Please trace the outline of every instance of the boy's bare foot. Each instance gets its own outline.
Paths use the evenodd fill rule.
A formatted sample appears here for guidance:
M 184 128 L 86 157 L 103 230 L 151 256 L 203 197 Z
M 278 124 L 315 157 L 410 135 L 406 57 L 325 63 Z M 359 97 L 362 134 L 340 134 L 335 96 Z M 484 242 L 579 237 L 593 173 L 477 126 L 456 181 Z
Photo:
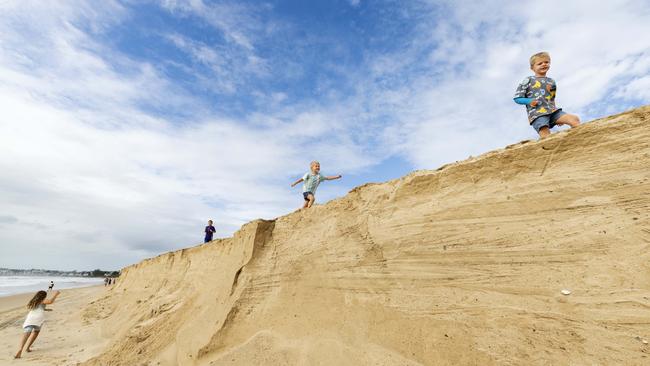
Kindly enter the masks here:
M 27 347 L 26 352 L 32 352 L 32 351 L 29 347 L 28 349 Z
M 21 358 L 21 353 L 23 352 L 18 352 L 14 357 L 14 359 L 18 359 Z

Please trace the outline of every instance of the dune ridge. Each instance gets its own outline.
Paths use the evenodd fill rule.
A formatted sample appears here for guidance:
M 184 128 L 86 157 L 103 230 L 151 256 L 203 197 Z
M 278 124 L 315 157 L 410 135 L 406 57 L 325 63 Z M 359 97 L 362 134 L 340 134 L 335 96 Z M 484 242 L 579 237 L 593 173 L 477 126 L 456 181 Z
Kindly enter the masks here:
M 85 321 L 100 324 L 102 335 L 111 341 L 105 350 L 84 365 L 615 365 L 650 365 L 650 349 L 641 340 L 650 339 L 650 107 L 643 107 L 558 133 L 543 141 L 527 141 L 431 171 L 418 171 L 387 183 L 361 185 L 342 198 L 272 220 L 257 220 L 243 226 L 233 237 L 147 259 L 124 269 L 118 284 L 84 310 Z M 572 292 L 567 297 L 559 292 L 565 288 Z

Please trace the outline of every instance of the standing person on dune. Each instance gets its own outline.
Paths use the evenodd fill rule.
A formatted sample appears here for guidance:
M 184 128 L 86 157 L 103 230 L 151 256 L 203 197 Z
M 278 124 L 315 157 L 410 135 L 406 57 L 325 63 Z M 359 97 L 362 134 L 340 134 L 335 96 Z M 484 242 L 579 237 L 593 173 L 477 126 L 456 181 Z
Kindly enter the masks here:
M 517 87 L 514 97 L 514 102 L 526 107 L 529 123 L 539 135 L 541 139 L 548 137 L 551 134 L 550 129 L 558 125 L 568 125 L 572 128 L 577 127 L 580 123 L 579 117 L 565 112 L 556 106 L 555 100 L 557 89 L 557 85 L 554 79 L 547 77 L 551 62 L 550 55 L 546 52 L 540 52 L 531 56 L 529 60 L 531 70 L 533 71 L 534 75 L 526 77 Z
M 58 290 L 53 292 L 53 295 L 50 299 L 46 299 L 47 295 L 47 291 L 38 291 L 28 303 L 27 308 L 30 310 L 24 322 L 23 327 L 24 330 L 19 349 L 14 358 L 21 358 L 22 352 L 26 342 L 29 340 L 26 350 L 27 352 L 31 352 L 30 348 L 40 333 L 42 325 L 45 319 L 45 305 L 53 304 L 60 293 Z
M 209 220 L 207 225 L 204 230 L 205 235 L 204 242 L 205 243 L 206 243 L 213 240 L 213 235 L 216 231 L 215 227 L 213 225 L 213 221 L 211 220 Z
M 322 181 L 340 179 L 343 175 L 331 176 L 325 176 L 320 173 L 320 163 L 317 161 L 312 161 L 310 164 L 310 172 L 306 173 L 303 177 L 299 179 L 295 182 L 291 184 L 291 188 L 303 181 L 303 193 L 304 203 L 302 208 L 310 208 L 315 201 L 315 193 L 318 186 Z

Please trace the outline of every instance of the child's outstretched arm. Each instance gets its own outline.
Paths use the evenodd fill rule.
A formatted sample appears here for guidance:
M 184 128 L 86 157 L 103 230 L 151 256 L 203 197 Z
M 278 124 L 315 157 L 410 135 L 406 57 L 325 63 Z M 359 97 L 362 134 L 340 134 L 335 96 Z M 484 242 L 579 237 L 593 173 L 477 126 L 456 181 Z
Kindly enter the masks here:
M 523 105 L 526 105 L 532 102 L 533 100 L 533 98 L 518 97 L 513 99 L 515 103 Z
M 303 182 L 303 178 L 301 178 L 299 179 L 293 183 L 292 182 L 291 187 L 295 187 L 298 184 L 302 182 Z
M 56 290 L 58 291 L 54 291 L 53 297 L 49 299 L 44 300 L 42 303 L 45 304 L 53 304 L 60 293 L 60 291 Z
M 529 105 L 529 104 L 534 107 L 535 107 L 538 102 L 535 99 L 531 98 L 519 97 L 513 99 L 515 103 L 522 105 Z
M 342 178 L 342 175 L 337 175 L 335 176 L 328 176 L 324 178 L 327 180 L 333 180 Z

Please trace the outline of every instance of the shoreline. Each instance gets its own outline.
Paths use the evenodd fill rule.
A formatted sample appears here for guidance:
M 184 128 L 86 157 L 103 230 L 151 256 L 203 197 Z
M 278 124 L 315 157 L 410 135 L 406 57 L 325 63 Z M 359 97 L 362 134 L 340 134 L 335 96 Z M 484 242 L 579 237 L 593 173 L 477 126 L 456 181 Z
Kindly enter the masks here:
M 30 292 L 25 292 L 14 294 L 0 295 L 0 316 L 3 312 L 14 310 L 18 308 L 23 307 L 27 304 L 36 291 L 32 291 Z M 61 289 L 59 290 L 55 289 L 54 291 L 59 291 L 67 293 L 77 290 L 85 289 L 93 287 L 105 287 L 102 283 L 101 285 L 95 284 L 88 284 L 90 285 L 81 286 L 70 288 Z M 46 291 L 48 292 L 48 299 L 50 296 L 50 291 Z
M 47 290 L 52 280 L 55 283 L 54 290 L 62 290 L 78 288 L 104 284 L 104 278 L 100 277 L 67 277 L 45 276 L 8 276 L 2 275 L 0 278 L 0 298 L 27 293 L 35 293 L 40 290 Z
M 79 286 L 62 288 L 54 288 L 54 291 L 69 291 L 77 289 L 81 289 L 91 287 L 100 287 L 98 286 L 104 287 L 104 283 L 90 283 Z M 6 299 L 14 297 L 30 295 L 36 294 L 35 293 L 40 290 L 32 290 L 23 292 L 7 294 L 0 294 L 0 301 L 4 301 Z M 2 312 L 2 306 L 0 303 L 0 312 Z M 50 290 L 45 290 L 49 294 Z

